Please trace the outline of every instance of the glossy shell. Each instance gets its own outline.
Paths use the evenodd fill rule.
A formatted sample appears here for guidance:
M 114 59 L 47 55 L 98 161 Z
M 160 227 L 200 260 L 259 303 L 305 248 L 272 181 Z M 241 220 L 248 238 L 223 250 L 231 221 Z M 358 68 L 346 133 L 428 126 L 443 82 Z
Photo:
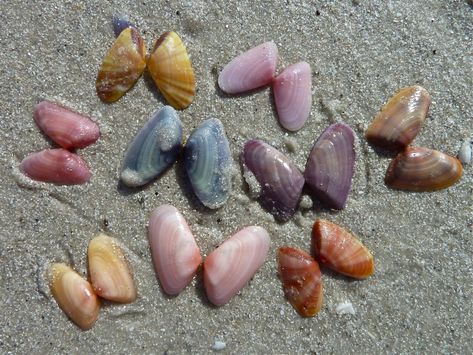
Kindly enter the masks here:
M 335 123 L 327 128 L 321 135 L 313 146 L 306 164 L 304 175 L 307 184 L 315 194 L 315 196 L 323 202 L 329 207 L 335 209 L 344 209 L 351 187 L 352 180 L 354 172 L 355 156 L 354 143 L 354 132 L 349 126 L 343 123 Z
M 336 224 L 325 220 L 319 219 L 313 224 L 312 237 L 312 245 L 315 257 L 321 264 L 330 268 L 344 275 L 359 279 L 363 279 L 371 276 L 374 272 L 374 261 L 373 257 L 369 251 L 356 237 L 346 230 Z
M 183 109 L 187 107 L 192 103 L 195 93 L 195 78 L 190 59 L 185 46 L 179 36 L 174 32 L 165 32 L 156 42 L 152 51 L 147 61 L 147 68 L 156 85 L 170 105 L 177 109 Z
M 218 84 L 221 90 L 230 94 L 236 94 L 251 90 L 270 84 L 273 78 L 275 72 L 278 56 L 278 51 L 274 42 L 266 42 L 239 55 L 224 67 L 218 78 Z
M 48 149 L 28 155 L 20 164 L 20 170 L 27 176 L 34 180 L 61 185 L 68 185 L 83 184 L 89 181 L 92 175 L 88 167 L 86 162 L 77 155 L 61 148 L 59 149 Z
M 145 58 L 145 45 L 140 35 L 136 29 L 132 27 L 128 27 L 122 31 L 105 57 L 97 76 L 96 85 L 97 94 L 101 100 L 108 103 L 115 102 L 129 90 L 130 90 L 142 74 L 146 65 Z
M 323 301 L 323 284 L 320 269 L 318 263 L 307 253 L 299 249 L 288 247 L 279 248 L 277 255 L 279 276 L 282 282 L 285 296 L 297 312 L 304 317 L 312 317 L 320 311 Z
M 228 141 L 222 123 L 217 119 L 210 119 L 205 121 L 192 132 L 186 143 L 185 150 L 185 167 L 190 182 L 196 195 L 202 203 L 209 208 L 214 209 L 220 207 L 226 203 L 230 194 L 232 185 L 233 163 Z
M 179 211 L 174 207 L 170 205 L 162 205 L 153 211 L 150 218 L 148 231 L 148 235 L 154 266 L 162 287 L 165 292 L 170 295 L 177 295 L 191 282 L 202 260 L 199 249 L 192 233 L 186 221 Z
M 215 305 L 220 306 L 228 303 L 233 296 L 249 281 L 265 261 L 270 245 L 270 238 L 265 229 L 257 226 L 250 226 L 241 230 L 228 239 L 215 250 L 206 257 L 204 264 L 204 284 L 208 299 Z
M 90 241 L 88 249 L 88 261 L 91 283 L 96 294 L 105 299 L 116 302 L 125 303 L 130 303 L 136 300 L 137 294 L 136 288 L 129 265 L 118 243 L 115 239 L 104 234 L 100 234 Z
M 121 181 L 126 185 L 132 187 L 142 186 L 157 177 L 173 164 L 177 158 L 182 146 L 182 124 L 175 110 L 171 106 L 166 106 L 155 112 L 150 119 L 135 137 L 125 154 L 121 175 Z
M 287 221 L 294 215 L 302 190 L 304 183 L 304 179 L 301 173 L 295 165 L 283 154 L 271 146 L 260 140 L 250 140 L 245 144 L 242 156 L 242 161 L 244 169 L 250 172 L 258 182 L 260 190 L 260 201 L 263 207 L 267 210 L 279 220 L 283 221 Z M 245 171 L 245 176 L 249 173 Z
M 272 85 L 273 89 L 275 104 L 277 109 L 278 117 L 281 126 L 290 131 L 296 131 L 302 128 L 309 116 L 312 102 L 312 93 L 311 70 L 310 65 L 305 62 L 299 62 L 284 69 L 284 71 L 275 78 Z
M 123 17 L 114 17 L 112 20 L 113 32 L 114 30 L 115 37 L 118 37 L 124 29 L 129 28 L 129 27 L 136 28 L 136 26 L 130 22 L 127 18 Z
M 389 187 L 398 189 L 416 191 L 431 191 L 443 189 L 452 185 L 461 178 L 463 170 L 461 163 L 458 159 L 438 151 L 422 147 L 409 147 L 403 152 L 398 154 L 388 167 L 385 178 L 385 182 Z
M 98 125 L 89 118 L 57 104 L 47 101 L 43 101 L 34 106 L 34 119 L 38 126 L 49 138 L 62 147 L 66 149 L 83 148 L 96 142 L 100 135 L 100 131 Z
M 423 88 L 419 86 L 411 86 L 402 89 L 391 98 L 372 122 L 366 133 L 366 139 L 374 145 L 393 150 L 400 150 L 404 148 L 412 142 L 418 133 L 425 120 L 431 101 L 430 94 Z
M 49 271 L 50 275 L 50 289 L 55 299 L 59 306 L 69 318 L 83 330 L 87 330 L 93 327 L 98 317 L 100 307 L 100 303 L 89 282 L 84 279 L 67 265 L 60 263 L 51 264 Z

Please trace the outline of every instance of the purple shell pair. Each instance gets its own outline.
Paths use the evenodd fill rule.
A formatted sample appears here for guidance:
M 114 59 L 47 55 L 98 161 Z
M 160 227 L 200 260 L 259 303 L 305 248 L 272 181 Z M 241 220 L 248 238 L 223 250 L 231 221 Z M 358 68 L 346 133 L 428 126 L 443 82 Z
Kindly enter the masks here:
M 349 126 L 343 123 L 335 123 L 327 128 L 316 141 L 309 155 L 303 175 L 299 170 L 285 155 L 269 145 L 259 140 L 250 140 L 245 144 L 242 156 L 242 160 L 245 171 L 245 177 L 249 183 L 255 179 L 259 186 L 259 198 L 262 206 L 275 216 L 278 220 L 287 221 L 294 215 L 305 182 L 309 188 L 313 191 L 314 195 L 328 207 L 339 210 L 344 208 L 348 197 L 354 172 L 355 155 L 354 144 L 354 132 Z

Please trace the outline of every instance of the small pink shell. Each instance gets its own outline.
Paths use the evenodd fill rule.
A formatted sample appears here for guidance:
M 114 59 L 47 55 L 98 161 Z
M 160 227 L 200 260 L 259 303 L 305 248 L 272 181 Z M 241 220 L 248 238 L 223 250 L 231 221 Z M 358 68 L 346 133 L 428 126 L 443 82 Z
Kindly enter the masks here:
M 91 144 L 96 142 L 100 135 L 100 131 L 98 125 L 89 118 L 59 105 L 48 101 L 42 101 L 35 106 L 34 111 L 34 120 L 43 132 L 56 143 L 60 146 L 67 149 L 76 148 L 83 148 Z
M 218 306 L 226 304 L 253 276 L 265 261 L 270 245 L 270 238 L 266 230 L 257 226 L 250 226 L 241 230 L 222 244 L 207 257 L 204 263 L 204 284 L 209 301 Z
M 29 177 L 34 180 L 61 185 L 70 185 L 87 183 L 90 179 L 91 173 L 85 161 L 75 154 L 61 148 L 57 149 L 46 149 L 39 152 L 33 153 L 26 157 L 20 164 L 20 170 Z
M 262 86 L 270 84 L 273 78 L 275 72 L 278 55 L 278 51 L 274 42 L 266 42 L 243 53 L 238 56 L 225 66 L 219 76 L 218 81 L 219 87 L 225 92 L 231 94 L 236 94 L 258 88 Z
M 172 295 L 178 294 L 190 283 L 196 272 L 201 262 L 200 251 L 190 230 L 184 218 L 176 208 L 170 205 L 162 205 L 153 211 L 150 218 L 148 234 L 155 269 L 163 289 L 167 294 Z
M 300 62 L 286 68 L 281 74 L 274 78 L 273 83 L 274 98 L 280 124 L 286 129 L 290 131 L 298 131 L 305 123 L 310 113 L 312 98 L 311 68 L 309 64 L 305 62 Z

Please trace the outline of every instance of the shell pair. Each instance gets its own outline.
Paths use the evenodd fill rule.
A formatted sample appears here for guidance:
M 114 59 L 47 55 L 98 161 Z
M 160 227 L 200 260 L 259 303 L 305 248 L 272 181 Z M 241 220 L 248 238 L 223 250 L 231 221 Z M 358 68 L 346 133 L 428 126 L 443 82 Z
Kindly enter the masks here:
M 90 241 L 88 249 L 88 264 L 90 276 L 90 282 L 84 279 L 68 265 L 61 263 L 53 263 L 49 269 L 50 289 L 59 306 L 74 323 L 84 330 L 92 328 L 98 317 L 100 306 L 99 297 L 115 302 L 124 303 L 130 303 L 136 301 L 137 293 L 129 265 L 116 239 L 100 234 Z
M 96 142 L 100 136 L 100 131 L 98 125 L 88 117 L 84 116 L 65 107 L 49 101 L 42 101 L 35 105 L 33 118 L 38 126 L 54 143 L 58 144 L 62 148 L 47 149 L 31 154 L 22 160 L 19 167 L 23 174 L 34 180 L 61 185 L 83 184 L 90 180 L 91 173 L 87 164 L 83 159 L 69 150 L 84 148 Z
M 402 89 L 391 98 L 372 122 L 366 133 L 366 139 L 372 144 L 393 151 L 401 151 L 389 165 L 385 178 L 385 183 L 392 188 L 414 191 L 431 191 L 443 189 L 452 185 L 461 178 L 463 169 L 459 160 L 444 153 L 424 147 L 408 147 L 420 130 L 426 118 L 431 101 L 430 94 L 423 88 L 419 86 L 411 86 Z
M 157 276 L 165 293 L 172 295 L 177 295 L 192 281 L 202 261 L 200 250 L 188 225 L 181 213 L 174 207 L 170 205 L 162 205 L 153 211 L 150 218 L 148 234 L 153 261 Z M 209 301 L 218 306 L 228 303 L 235 294 L 250 280 L 265 261 L 269 249 L 270 241 L 268 233 L 261 227 L 251 226 L 242 229 L 224 242 L 215 250 L 208 255 L 203 264 L 203 277 L 205 289 Z
M 277 254 L 279 274 L 282 282 L 285 296 L 300 315 L 304 317 L 311 317 L 319 312 L 323 303 L 323 285 L 319 263 L 339 273 L 357 279 L 364 279 L 374 274 L 374 262 L 373 257 L 366 247 L 352 234 L 343 228 L 329 221 L 319 219 L 313 224 L 312 237 L 312 244 L 315 261 L 311 255 L 300 249 L 289 247 L 280 247 Z
M 164 33 L 156 42 L 150 55 L 146 58 L 146 51 L 144 42 L 137 29 L 131 23 L 115 18 L 114 23 L 115 33 L 118 33 L 116 40 L 102 62 L 96 81 L 96 91 L 100 99 L 107 103 L 111 103 L 116 101 L 132 88 L 147 66 L 150 75 L 158 88 L 170 105 L 177 109 L 184 109 L 191 104 L 195 95 L 195 81 L 194 72 L 185 45 L 177 34 L 171 31 Z
M 254 195 L 258 196 L 263 207 L 281 221 L 287 221 L 294 215 L 305 183 L 310 188 L 317 198 L 330 208 L 343 209 L 347 201 L 354 172 L 355 155 L 354 144 L 354 134 L 351 128 L 343 123 L 337 123 L 328 127 L 316 141 L 310 153 L 303 173 L 282 153 L 264 142 L 259 140 L 250 140 L 245 144 L 241 157 L 244 170 L 244 176 Z
M 221 90 L 229 94 L 237 94 L 253 90 L 268 85 L 272 87 L 280 125 L 290 131 L 296 131 L 302 128 L 309 116 L 312 102 L 312 93 L 311 70 L 310 65 L 305 62 L 300 62 L 287 67 L 275 78 L 276 67 L 278 58 L 278 50 L 276 44 L 271 41 L 255 47 L 239 55 L 224 67 L 218 78 L 218 84 Z
M 222 123 L 217 119 L 210 119 L 205 121 L 194 130 L 188 138 L 184 148 L 184 158 L 187 175 L 197 197 L 206 207 L 213 209 L 223 206 L 229 198 L 232 184 L 233 162 L 227 137 Z M 183 136 L 182 131 L 182 124 L 176 111 L 171 106 L 166 106 L 154 113 L 150 119 L 135 137 L 126 151 L 120 178 L 126 186 L 135 187 L 145 185 L 167 170 L 177 159 L 182 147 Z

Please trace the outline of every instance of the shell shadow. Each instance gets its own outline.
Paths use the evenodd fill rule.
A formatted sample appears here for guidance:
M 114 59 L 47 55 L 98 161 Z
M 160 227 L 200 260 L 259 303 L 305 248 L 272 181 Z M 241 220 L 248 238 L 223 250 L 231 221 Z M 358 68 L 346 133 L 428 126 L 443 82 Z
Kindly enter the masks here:
M 372 144 L 368 142 L 368 144 L 375 152 L 378 156 L 389 158 L 395 158 L 401 151 L 402 153 L 402 149 L 395 150 L 393 149 L 388 149 L 377 146 Z
M 196 274 L 195 293 L 203 305 L 211 309 L 217 309 L 218 307 L 211 303 L 208 298 L 205 289 L 203 275 L 203 263 L 199 268 Z
M 168 105 L 168 102 L 159 90 L 156 85 L 148 70 L 143 71 L 143 78 L 146 86 L 149 91 L 153 94 L 154 98 L 162 104 L 164 105 Z

